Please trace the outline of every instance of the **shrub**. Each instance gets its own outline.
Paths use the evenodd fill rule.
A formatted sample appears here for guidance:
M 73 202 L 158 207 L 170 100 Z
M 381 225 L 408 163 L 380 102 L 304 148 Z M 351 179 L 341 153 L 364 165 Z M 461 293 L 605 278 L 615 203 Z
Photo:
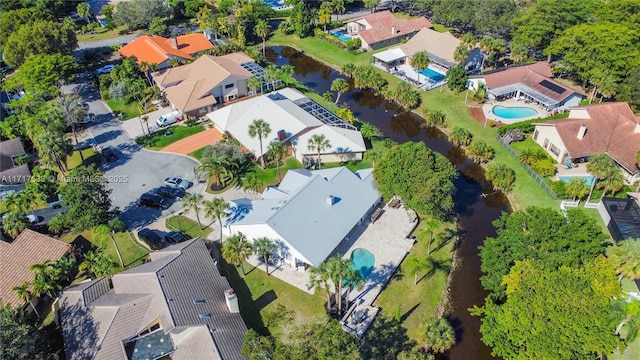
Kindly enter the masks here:
M 548 159 L 543 159 L 538 161 L 533 165 L 533 169 L 540 175 L 544 177 L 549 177 L 554 175 L 556 171 L 556 169 L 552 161 Z
M 555 181 L 551 182 L 551 189 L 555 192 L 557 196 L 562 198 L 566 197 L 566 185 L 564 182 L 560 181 Z
M 506 125 L 497 130 L 500 136 L 504 136 L 509 130 L 520 129 L 524 133 L 528 134 L 533 132 L 535 128 L 535 123 L 544 122 L 550 120 L 566 118 L 569 116 L 568 111 L 567 113 L 561 113 L 552 115 L 547 117 L 543 119 L 538 118 Z

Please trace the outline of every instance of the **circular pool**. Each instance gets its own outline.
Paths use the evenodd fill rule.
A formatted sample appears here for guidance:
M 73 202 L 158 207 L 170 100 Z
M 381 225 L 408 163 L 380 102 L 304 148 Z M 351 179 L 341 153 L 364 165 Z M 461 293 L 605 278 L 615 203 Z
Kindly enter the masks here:
M 492 108 L 493 114 L 500 117 L 507 119 L 512 119 L 523 118 L 533 116 L 539 113 L 535 109 L 528 107 L 506 107 L 497 105 Z
M 365 249 L 361 248 L 356 248 L 351 252 L 350 258 L 353 263 L 353 268 L 359 272 L 362 276 L 365 280 L 373 270 L 375 262 L 375 258 L 373 254 L 369 251 Z

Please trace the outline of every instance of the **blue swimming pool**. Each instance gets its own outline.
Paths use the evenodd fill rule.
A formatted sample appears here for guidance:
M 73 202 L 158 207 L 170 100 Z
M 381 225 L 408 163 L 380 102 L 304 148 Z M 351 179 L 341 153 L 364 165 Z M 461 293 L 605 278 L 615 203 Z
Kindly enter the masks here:
M 427 68 L 420 72 L 423 76 L 425 76 L 429 78 L 431 82 L 438 82 L 442 81 L 445 77 L 445 75 L 437 72 L 429 68 Z
M 538 113 L 535 109 L 527 107 L 506 107 L 497 105 L 492 108 L 493 114 L 500 117 L 507 119 L 514 119 L 528 117 L 536 115 Z
M 582 176 L 559 176 L 559 180 L 565 183 L 569 183 L 570 179 L 574 177 L 585 179 L 587 185 L 590 186 L 591 186 L 594 180 L 594 176 L 586 175 Z
M 342 41 L 347 41 L 352 39 L 352 37 L 345 34 L 344 32 L 340 31 L 335 31 L 330 34 L 336 37 Z
M 350 258 L 353 262 L 353 268 L 356 270 L 366 279 L 370 274 L 373 270 L 375 262 L 375 258 L 373 254 L 369 251 L 365 249 L 361 248 L 357 248 L 352 251 Z
M 277 8 L 281 7 L 285 5 L 283 0 L 263 0 L 264 3 L 273 8 Z

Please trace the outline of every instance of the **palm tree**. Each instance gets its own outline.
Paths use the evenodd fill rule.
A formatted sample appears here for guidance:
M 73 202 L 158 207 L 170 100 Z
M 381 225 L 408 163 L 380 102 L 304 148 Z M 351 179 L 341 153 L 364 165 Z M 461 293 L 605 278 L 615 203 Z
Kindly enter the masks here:
M 244 191 L 246 191 L 250 193 L 252 199 L 258 199 L 258 190 L 262 187 L 263 183 L 259 180 L 255 172 L 251 172 L 245 176 L 242 182 L 242 186 Z
M 342 78 L 338 78 L 333 81 L 331 85 L 331 89 L 332 91 L 336 91 L 338 94 L 336 98 L 335 103 L 336 104 L 338 103 L 341 96 L 341 94 L 346 93 L 349 89 L 349 85 L 347 81 Z
M 339 14 L 340 15 L 344 13 L 346 9 L 344 0 L 334 0 L 331 2 L 334 12 L 335 10 L 336 16 L 337 19 Z
M 90 251 L 84 255 L 84 259 L 82 263 L 80 263 L 79 268 L 80 271 L 84 271 L 89 274 L 93 276 L 94 278 L 105 277 L 105 276 L 109 278 L 113 275 L 117 267 L 117 263 L 108 255 L 103 252 L 97 253 Z
M 66 163 L 67 155 L 71 153 L 72 147 L 69 141 L 64 134 L 52 132 L 44 132 L 35 139 L 35 146 L 38 151 L 39 156 L 42 162 L 47 166 L 51 167 L 55 166 L 59 168 L 61 175 L 67 170 Z
M 80 17 L 84 17 L 86 19 L 87 23 L 90 23 L 90 17 L 92 13 L 91 8 L 89 4 L 85 2 L 82 2 L 77 5 L 76 9 L 77 13 Z
M 318 160 L 318 167 L 321 168 L 321 159 L 320 157 L 321 151 L 325 150 L 331 147 L 331 145 L 329 141 L 324 134 L 314 134 L 308 141 L 308 150 L 317 150 Z
M 327 31 L 326 26 L 331 20 L 331 3 L 329 2 L 323 2 L 320 7 L 318 11 L 318 19 L 320 24 L 323 24 L 325 33 Z
M 247 259 L 253 252 L 251 245 L 247 240 L 245 235 L 241 233 L 234 235 L 230 236 L 222 247 L 222 257 L 227 261 L 235 265 L 236 266 L 240 265 L 242 270 L 243 276 L 247 275 L 246 274 L 243 264 Z
M 287 149 L 283 142 L 277 141 L 273 141 L 268 146 L 267 153 L 267 157 L 271 160 L 275 160 L 276 162 L 277 171 L 279 182 L 282 181 L 279 166 L 280 160 L 285 156 Z
M 275 243 L 270 239 L 266 237 L 261 237 L 254 240 L 253 245 L 253 251 L 258 254 L 262 254 L 264 261 L 266 274 L 269 275 L 268 268 L 268 260 L 271 254 L 276 248 Z
M 599 182 L 598 187 L 603 188 L 603 192 L 601 198 L 602 199 L 608 191 L 611 191 L 612 195 L 613 196 L 624 187 L 624 177 L 620 169 L 616 168 L 611 174 L 604 179 Z
M 579 177 L 571 177 L 570 181 L 566 184 L 565 189 L 566 194 L 573 197 L 573 201 L 576 201 L 576 198 L 582 198 L 589 193 L 589 187 L 587 184 L 586 179 Z
M 53 283 L 43 275 L 39 275 L 34 278 L 32 283 L 34 294 L 38 297 L 42 296 L 42 294 L 46 294 L 53 298 L 56 296 L 53 293 L 55 290 Z
M 216 218 L 218 221 L 220 229 L 220 242 L 222 245 L 222 216 L 226 215 L 226 211 L 229 207 L 229 205 L 223 198 L 219 197 L 215 197 L 210 200 L 204 201 L 204 213 L 205 217 L 212 218 Z
M 222 176 L 234 176 L 230 169 L 231 165 L 227 159 L 220 155 L 215 153 L 211 153 L 201 159 L 201 164 L 195 169 L 195 173 L 198 174 L 206 173 L 209 176 L 213 176 L 216 182 L 216 186 L 220 187 L 222 183 Z
M 200 211 L 203 199 L 203 195 L 201 194 L 188 193 L 183 199 L 183 208 L 190 210 L 194 210 L 201 231 L 203 229 L 199 215 L 199 211 Z
M 428 265 L 426 261 L 422 258 L 414 254 L 407 258 L 404 264 L 408 271 L 414 272 L 414 286 L 417 286 L 418 278 L 418 271 L 426 270 Z
M 425 228 L 422 230 L 425 232 L 429 232 L 430 236 L 428 239 L 427 246 L 427 256 L 431 255 L 430 254 L 431 249 L 431 245 L 433 241 L 434 233 L 440 226 L 442 224 L 438 220 L 434 218 L 431 218 L 425 222 Z
M 344 281 L 347 277 L 349 273 L 353 268 L 353 264 L 352 260 L 343 258 L 339 253 L 338 255 L 331 258 L 327 261 L 327 267 L 332 281 L 336 290 L 336 295 L 338 307 L 338 314 L 341 315 L 342 313 L 342 292 Z
M 609 247 L 607 256 L 613 261 L 616 271 L 621 277 L 625 277 L 631 280 L 636 280 L 640 279 L 640 240 L 631 239 L 618 242 L 617 246 Z
M 443 353 L 450 349 L 455 343 L 455 333 L 452 327 L 446 319 L 442 318 L 431 318 L 422 322 L 421 336 L 427 348 L 434 352 Z
M 24 214 L 19 211 L 13 210 L 3 215 L 2 222 L 5 231 L 7 235 L 13 238 L 17 237 L 21 232 L 27 228 L 27 220 Z
M 252 95 L 257 95 L 258 91 L 258 89 L 262 90 L 262 83 L 263 85 L 262 79 L 261 79 L 254 75 L 251 76 L 251 77 L 247 79 L 247 87 L 252 91 Z
M 266 43 L 266 38 L 269 34 L 271 30 L 271 29 L 268 23 L 264 20 L 259 20 L 254 29 L 256 35 L 261 38 L 263 42 L 263 46 L 262 48 L 263 52 L 263 56 L 265 55 Z
M 31 284 L 25 280 L 20 286 L 15 286 L 10 289 L 14 291 L 19 298 L 30 305 L 35 313 L 40 319 L 40 316 L 35 306 L 32 301 L 33 295 L 30 290 Z
M 587 171 L 591 173 L 595 178 L 592 183 L 587 202 L 589 202 L 594 188 L 597 182 L 611 175 L 616 169 L 616 165 L 612 158 L 608 155 L 604 153 L 596 153 L 589 158 L 589 162 L 587 165 Z
M 619 323 L 615 332 L 618 336 L 622 328 L 625 326 L 627 327 L 627 333 L 624 341 L 628 344 L 634 341 L 637 336 L 640 325 L 640 300 L 630 297 L 627 299 L 621 299 L 615 300 L 613 304 L 612 317 L 619 319 Z
M 279 70 L 279 74 L 283 76 L 284 76 L 285 83 L 289 86 L 295 82 L 295 78 L 294 80 L 293 76 L 295 73 L 295 67 L 291 65 L 282 65 Z
M 275 65 L 271 64 L 264 69 L 264 79 L 271 82 L 271 89 L 275 91 L 275 81 L 278 79 L 279 75 L 279 70 Z
M 263 138 L 264 138 L 270 134 L 271 130 L 269 123 L 261 119 L 256 119 L 249 125 L 248 132 L 249 136 L 252 138 L 258 137 L 260 145 L 260 157 L 262 168 L 263 170 L 265 166 L 264 161 L 263 143 L 262 142 Z
M 470 132 L 463 128 L 455 126 L 450 135 L 450 139 L 453 144 L 460 147 L 467 146 L 471 143 L 473 135 Z
M 369 123 L 363 123 L 361 127 L 360 128 L 360 132 L 364 139 L 371 139 L 377 136 L 378 136 L 379 133 L 375 126 Z
M 356 66 L 352 63 L 349 63 L 342 66 L 341 71 L 342 73 L 350 78 L 352 78 L 353 77 Z
M 100 225 L 95 228 L 95 234 L 97 239 L 105 239 L 109 237 L 113 244 L 115 248 L 121 267 L 124 268 L 124 263 L 117 243 L 113 235 L 116 230 L 117 222 L 121 224 L 120 220 L 115 220 L 108 223 L 109 224 L 104 224 Z
M 345 298 L 346 302 L 346 308 L 349 308 L 349 300 L 352 289 L 362 290 L 365 283 L 365 279 L 358 270 L 351 268 L 348 272 L 345 278 L 344 285 L 347 289 Z
M 309 274 L 310 278 L 310 285 L 315 288 L 315 291 L 322 289 L 326 291 L 327 299 L 327 310 L 330 310 L 331 302 L 330 298 L 331 294 L 330 276 L 326 261 L 317 266 L 311 267 Z
M 76 144 L 78 143 L 76 128 L 76 124 L 87 115 L 87 111 L 85 109 L 82 105 L 80 98 L 75 94 L 62 94 L 57 101 L 58 105 L 62 111 L 66 122 L 71 128 L 73 133 Z
M 428 66 L 430 62 L 428 55 L 426 51 L 422 51 L 415 53 L 411 59 L 411 65 L 417 70 L 418 76 L 417 86 L 419 89 L 420 85 L 420 76 L 421 72 L 425 70 Z

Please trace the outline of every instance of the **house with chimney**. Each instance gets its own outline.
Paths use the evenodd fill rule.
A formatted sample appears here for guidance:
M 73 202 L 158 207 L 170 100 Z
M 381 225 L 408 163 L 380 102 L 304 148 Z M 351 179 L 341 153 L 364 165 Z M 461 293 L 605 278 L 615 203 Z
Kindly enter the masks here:
M 130 43 L 124 46 L 119 49 L 120 54 L 124 57 L 136 57 L 138 64 L 144 62 L 148 64 L 156 64 L 158 69 L 162 69 L 170 67 L 173 59 L 183 62 L 192 60 L 200 53 L 214 47 L 205 35 L 201 33 L 193 33 L 169 38 L 153 35 L 144 35 L 137 38 Z
M 112 360 L 155 359 L 190 360 L 201 359 L 242 360 L 241 349 L 247 329 L 240 314 L 237 295 L 219 271 L 216 263 L 202 240 L 197 238 L 149 254 L 151 261 L 112 276 L 111 281 L 104 277 L 72 285 L 64 290 L 56 305 L 56 319 L 60 319 L 67 360 L 107 359 Z
M 318 266 L 327 258 L 336 254 L 337 248 L 346 243 L 353 236 L 357 226 L 367 219 L 381 199 L 373 175 L 373 169 L 364 169 L 352 172 L 346 167 L 333 168 L 311 171 L 304 169 L 289 170 L 278 186 L 268 187 L 261 195 L 259 200 L 239 199 L 230 201 L 230 213 L 224 222 L 223 231 L 227 235 L 242 233 L 251 241 L 265 236 L 273 240 L 277 247 L 272 256 L 275 261 L 295 267 L 306 265 Z
M 419 31 L 424 28 L 432 28 L 430 21 L 423 17 L 412 19 L 405 19 L 397 18 L 390 10 L 374 13 L 363 17 L 347 21 L 345 27 L 346 33 L 353 38 L 358 37 L 362 42 L 362 49 L 373 50 L 398 43 L 402 40 L 408 40 Z
M 622 170 L 627 183 L 631 184 L 640 180 L 640 171 L 637 156 L 640 151 L 640 116 L 634 113 L 626 102 L 614 102 L 571 108 L 568 118 L 543 122 L 535 124 L 533 139 L 548 152 L 550 156 L 560 163 L 572 162 L 577 163 L 587 162 L 592 154 L 603 153 L 609 155 Z

